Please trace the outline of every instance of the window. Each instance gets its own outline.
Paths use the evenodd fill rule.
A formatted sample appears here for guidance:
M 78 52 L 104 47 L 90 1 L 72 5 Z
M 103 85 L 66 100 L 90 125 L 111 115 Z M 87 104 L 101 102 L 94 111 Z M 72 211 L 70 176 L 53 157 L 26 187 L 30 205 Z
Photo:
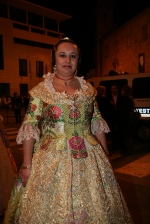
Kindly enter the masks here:
M 9 96 L 10 94 L 10 84 L 8 83 L 0 83 L 0 96 L 6 95 Z
M 27 72 L 28 74 L 27 69 L 27 60 L 25 59 L 19 59 L 19 76 L 27 76 Z
M 15 23 L 13 23 L 13 28 L 24 30 L 28 31 L 29 30 L 28 26 L 23 25 Z
M 133 97 L 136 99 L 137 98 L 150 98 L 150 77 L 144 77 L 142 78 L 137 78 L 133 79 L 132 86 Z
M 24 96 L 28 94 L 28 84 L 20 84 L 20 96 Z
M 29 46 L 42 48 L 47 49 L 51 49 L 51 50 L 55 47 L 52 45 L 39 42 L 32 41 L 24 39 L 18 38 L 14 38 L 14 43 L 19 44 L 25 45 Z
M 39 27 L 41 27 L 42 29 L 43 25 L 43 17 L 40 15 L 39 15 L 29 12 L 28 15 L 28 24 L 31 25 Z
M 18 22 L 25 23 L 26 23 L 26 11 L 20 9 L 10 6 L 9 11 L 10 9 L 10 19 Z
M 31 32 L 32 32 L 40 34 L 45 34 L 45 31 L 40 29 L 35 28 L 31 28 Z
M 44 74 L 44 65 L 43 61 L 36 61 L 36 77 L 40 77 L 39 78 L 43 76 Z
M 49 32 L 47 32 L 47 35 L 53 37 L 61 38 L 60 34 Z
M 3 38 L 1 34 L 0 37 L 0 70 L 4 70 L 4 64 L 3 51 Z
M 57 31 L 57 21 L 50 18 L 44 17 L 44 25 L 45 29 Z
M 8 18 L 8 15 L 7 4 L 1 3 L 0 1 L 0 17 L 7 18 Z

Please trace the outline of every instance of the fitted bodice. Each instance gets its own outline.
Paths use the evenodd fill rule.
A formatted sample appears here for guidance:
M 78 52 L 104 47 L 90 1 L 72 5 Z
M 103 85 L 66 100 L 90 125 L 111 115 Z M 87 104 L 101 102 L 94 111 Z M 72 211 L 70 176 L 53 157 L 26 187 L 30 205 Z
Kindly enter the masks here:
M 29 125 L 34 127 L 35 131 L 30 130 L 30 136 L 33 135 L 33 137 L 37 138 L 35 133 L 39 126 L 39 121 L 41 125 L 41 138 L 37 142 L 35 146 L 36 150 L 39 148 L 46 150 L 50 143 L 54 144 L 57 150 L 62 150 L 67 149 L 68 144 L 75 158 L 87 157 L 86 148 L 84 142 L 85 138 L 90 144 L 94 145 L 98 144 L 98 142 L 91 133 L 91 123 L 95 120 L 102 119 L 101 115 L 96 104 L 95 99 L 96 92 L 94 88 L 81 77 L 76 78 L 79 80 L 81 88 L 80 90 L 76 90 L 73 95 L 68 95 L 64 92 L 60 93 L 55 90 L 53 86 L 53 80 L 54 74 L 49 73 L 45 76 L 45 80 L 33 88 L 30 92 L 31 97 L 30 100 L 29 109 L 26 114 L 22 127 Z M 24 129 L 22 133 L 23 138 L 24 136 Z M 104 127 L 102 124 L 102 128 Z

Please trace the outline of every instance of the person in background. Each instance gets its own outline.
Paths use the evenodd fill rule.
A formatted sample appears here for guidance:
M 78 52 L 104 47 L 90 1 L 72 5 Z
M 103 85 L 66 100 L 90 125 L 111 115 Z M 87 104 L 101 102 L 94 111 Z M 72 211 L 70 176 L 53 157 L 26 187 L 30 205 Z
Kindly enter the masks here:
M 10 197 L 12 189 L 14 185 L 16 176 L 17 176 L 17 169 L 16 164 L 15 162 L 9 146 L 9 142 L 2 122 L 3 120 L 2 116 L 0 114 L 0 215 L 4 215 L 5 211 L 7 207 L 8 201 Z
M 16 119 L 15 123 L 21 122 L 22 121 L 21 116 L 22 101 L 22 99 L 18 94 L 17 92 L 14 92 L 12 99 L 11 105 L 12 103 L 12 108 L 14 111 L 15 119 Z
M 75 223 L 88 224 L 113 223 L 118 224 L 122 223 L 131 224 L 133 223 L 126 204 L 110 163 L 107 155 L 108 151 L 105 133 L 109 132 L 109 128 L 106 122 L 102 117 L 99 111 L 96 101 L 96 90 L 87 82 L 83 78 L 76 75 L 80 59 L 80 50 L 76 42 L 68 38 L 63 38 L 56 44 L 53 61 L 55 62 L 54 73 L 49 73 L 43 76 L 45 80 L 30 90 L 30 103 L 23 122 L 19 130 L 17 138 L 18 144 L 23 143 L 23 153 L 24 157 L 20 172 L 20 177 L 15 185 L 8 205 L 8 209 L 6 213 L 4 223 L 10 223 L 33 224 L 37 223 L 64 224 Z M 39 129 L 39 123 L 41 123 L 42 132 Z
M 102 116 L 107 123 L 111 131 L 112 132 L 110 132 L 106 135 L 108 140 L 109 135 L 111 137 L 111 141 L 112 143 L 114 139 L 112 133 L 113 133 L 113 129 L 115 125 L 115 121 L 114 117 L 116 116 L 116 112 L 114 104 L 110 102 L 106 95 L 106 87 L 104 86 L 98 86 L 97 89 L 97 95 L 96 99 L 98 104 L 98 107 L 100 111 Z M 109 148 L 109 155 L 111 156 L 113 149 L 113 147 L 111 146 L 112 148 Z
M 123 145 L 122 140 L 120 138 L 120 133 L 119 127 L 120 127 L 118 122 L 120 121 L 118 119 L 120 111 L 122 107 L 122 98 L 123 98 L 120 92 L 119 93 L 119 88 L 117 84 L 116 83 L 112 83 L 111 86 L 111 94 L 108 95 L 108 98 L 113 107 L 114 110 L 113 111 L 112 123 L 111 130 L 111 135 L 112 147 L 112 151 L 121 150 L 122 152 Z
M 131 153 L 132 151 L 134 139 L 136 125 L 138 121 L 138 113 L 134 113 L 134 100 L 132 96 L 132 92 L 131 88 L 127 85 L 126 85 L 122 87 L 121 93 L 123 97 L 122 102 L 122 106 L 119 115 L 119 126 L 120 134 L 123 144 L 123 155 L 127 155 Z
M 25 114 L 27 112 L 28 104 L 29 106 L 30 95 L 28 94 L 26 95 L 25 95 L 23 99 L 24 100 L 24 104 Z
M 98 107 L 100 111 L 102 116 L 106 121 L 109 127 L 109 115 L 110 103 L 106 96 L 106 90 L 105 86 L 98 86 L 97 89 L 97 95 L 96 99 L 98 104 Z
M 7 100 L 6 95 L 3 95 L 1 98 L 1 107 L 4 108 L 5 108 L 7 104 Z

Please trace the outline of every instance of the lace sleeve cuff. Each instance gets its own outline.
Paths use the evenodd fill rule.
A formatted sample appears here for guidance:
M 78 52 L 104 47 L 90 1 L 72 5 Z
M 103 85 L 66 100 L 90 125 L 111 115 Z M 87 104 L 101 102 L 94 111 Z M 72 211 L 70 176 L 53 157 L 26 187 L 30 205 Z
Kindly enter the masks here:
M 22 144 L 22 141 L 24 140 L 28 140 L 32 138 L 33 138 L 37 141 L 39 140 L 40 132 L 40 130 L 39 129 L 35 127 L 30 124 L 24 124 L 20 127 L 16 140 L 17 144 Z
M 105 132 L 106 133 L 110 132 L 110 130 L 106 122 L 103 118 L 100 118 L 100 119 L 93 121 L 91 127 L 91 131 L 94 136 L 95 134 L 95 132 L 98 131 L 100 133 Z

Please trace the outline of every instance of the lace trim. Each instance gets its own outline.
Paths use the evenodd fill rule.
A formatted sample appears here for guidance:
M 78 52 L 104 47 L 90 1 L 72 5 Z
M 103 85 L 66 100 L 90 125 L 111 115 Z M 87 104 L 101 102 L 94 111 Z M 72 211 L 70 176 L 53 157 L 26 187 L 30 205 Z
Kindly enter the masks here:
M 40 132 L 41 131 L 37 128 L 36 128 L 30 124 L 24 124 L 20 127 L 16 140 L 17 144 L 22 144 L 22 141 L 25 140 L 31 140 L 29 139 L 33 138 L 37 141 L 39 140 Z
M 43 76 L 44 80 L 45 78 L 44 83 L 44 85 L 48 91 L 52 93 L 56 93 L 66 96 L 68 96 L 66 92 L 65 94 L 65 91 L 60 93 L 58 93 L 55 89 L 53 85 L 53 79 L 55 75 L 54 73 L 48 73 L 44 75 Z M 90 85 L 90 89 L 88 83 L 85 81 L 83 76 L 81 77 L 76 76 L 75 78 L 78 79 L 79 82 L 81 86 L 81 89 L 79 90 L 77 89 L 73 95 L 77 94 L 78 95 L 83 93 L 83 91 L 87 91 L 87 90 L 91 92 L 91 96 L 92 95 L 96 93 L 93 87 L 92 89 Z
M 99 133 L 105 132 L 106 133 L 110 132 L 110 130 L 106 122 L 103 118 L 100 118 L 100 119 L 93 121 L 92 125 L 91 126 L 91 131 L 94 136 L 95 134 L 96 133 L 94 132 L 99 131 Z
M 53 85 L 53 79 L 55 75 L 54 73 L 48 73 L 44 75 L 43 76 L 44 80 L 45 78 L 44 82 L 44 86 L 48 89 L 47 90 L 51 92 L 56 92 L 56 91 Z M 77 78 L 80 83 L 81 87 L 81 89 L 76 91 L 79 92 L 83 90 L 84 91 L 85 91 L 89 88 L 88 87 L 86 84 L 86 80 L 85 82 L 84 77 L 76 77 L 78 76 L 74 77 Z M 62 94 L 66 93 L 64 92 L 66 91 L 62 92 Z
M 76 102 L 83 101 L 87 102 L 87 101 L 92 103 L 96 95 L 96 90 L 92 87 L 90 83 L 86 82 L 83 77 L 75 77 L 79 80 L 81 87 L 81 89 L 80 90 L 76 90 L 74 94 L 70 95 L 69 96 L 65 91 L 60 93 L 56 91 L 52 83 L 53 83 L 53 77 L 56 76 L 52 73 L 49 73 L 43 76 L 44 80 L 44 81 L 40 83 L 32 89 L 30 91 L 31 96 L 35 97 L 40 98 L 45 102 L 50 104 L 51 103 L 55 101 L 60 103 L 60 104 L 64 103 L 71 104 L 72 102 L 72 101 L 76 100 Z

